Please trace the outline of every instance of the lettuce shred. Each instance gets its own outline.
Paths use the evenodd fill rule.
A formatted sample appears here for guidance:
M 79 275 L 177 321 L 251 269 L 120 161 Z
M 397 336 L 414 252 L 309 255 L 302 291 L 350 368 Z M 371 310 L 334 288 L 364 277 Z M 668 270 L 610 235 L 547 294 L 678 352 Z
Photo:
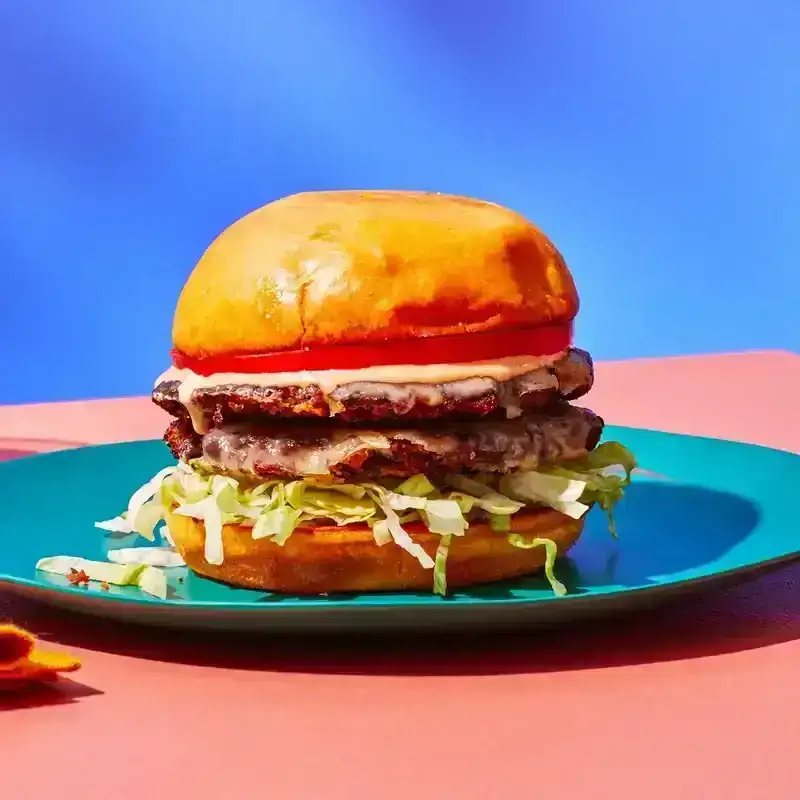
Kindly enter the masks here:
M 145 563 L 125 564 L 94 561 L 72 556 L 54 556 L 41 559 L 36 563 L 36 569 L 48 573 L 65 576 L 75 572 L 83 572 L 87 580 L 121 586 L 137 586 L 141 591 L 160 599 L 166 599 L 168 595 L 168 587 L 166 575 L 163 570 Z
M 579 519 L 596 503 L 608 516 L 610 534 L 617 536 L 613 513 L 637 465 L 634 456 L 618 442 L 605 442 L 582 458 L 500 476 L 484 473 L 472 476 L 452 475 L 438 482 L 423 474 L 390 484 L 325 482 L 319 479 L 273 480 L 255 485 L 230 477 L 208 474 L 195 465 L 182 463 L 164 469 L 133 494 L 125 511 L 114 519 L 96 523 L 97 528 L 117 533 L 136 533 L 153 542 L 156 528 L 172 513 L 203 521 L 206 531 L 205 556 L 209 563 L 219 564 L 224 562 L 222 529 L 225 524 L 234 523 L 252 527 L 254 540 L 267 539 L 282 547 L 299 526 L 369 524 L 378 545 L 395 544 L 414 556 L 422 566 L 433 571 L 434 592 L 446 593 L 446 558 L 453 536 L 463 536 L 471 523 L 481 519 L 516 546 L 546 548 L 545 574 L 556 595 L 566 591 L 552 572 L 557 550 L 552 540 L 537 538 L 527 542 L 522 534 L 513 532 L 513 515 L 526 509 L 545 506 Z M 408 522 L 422 523 L 429 532 L 441 537 L 433 558 L 403 527 Z M 162 538 L 170 536 L 163 527 Z

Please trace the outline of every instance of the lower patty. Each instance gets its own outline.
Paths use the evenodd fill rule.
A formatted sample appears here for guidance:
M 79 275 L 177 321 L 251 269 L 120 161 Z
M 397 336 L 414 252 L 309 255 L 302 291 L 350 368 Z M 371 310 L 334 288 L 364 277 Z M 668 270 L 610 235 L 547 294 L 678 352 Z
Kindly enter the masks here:
M 188 420 L 178 419 L 166 430 L 165 439 L 176 458 L 186 461 L 198 459 L 201 465 L 215 472 L 263 479 L 314 476 L 332 476 L 344 480 L 379 479 L 383 477 L 405 477 L 420 473 L 479 471 L 506 472 L 579 457 L 597 445 L 604 426 L 603 419 L 589 410 L 564 404 L 547 413 L 529 413 L 512 420 L 482 420 L 442 424 L 434 428 L 370 429 L 366 427 L 325 427 L 296 424 L 229 424 L 213 428 L 203 436 L 196 434 Z

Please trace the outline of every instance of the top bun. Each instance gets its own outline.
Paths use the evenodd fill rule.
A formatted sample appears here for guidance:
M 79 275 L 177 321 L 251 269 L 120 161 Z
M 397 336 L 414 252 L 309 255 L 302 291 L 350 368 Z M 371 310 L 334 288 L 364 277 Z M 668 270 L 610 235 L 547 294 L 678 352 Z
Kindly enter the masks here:
M 191 274 L 178 300 L 173 327 L 174 348 L 192 357 L 266 352 L 334 344 L 396 340 L 572 321 L 578 309 L 577 291 L 563 258 L 546 236 L 521 215 L 495 204 L 462 197 L 432 193 L 392 191 L 333 191 L 296 194 L 266 205 L 235 222 L 210 245 Z

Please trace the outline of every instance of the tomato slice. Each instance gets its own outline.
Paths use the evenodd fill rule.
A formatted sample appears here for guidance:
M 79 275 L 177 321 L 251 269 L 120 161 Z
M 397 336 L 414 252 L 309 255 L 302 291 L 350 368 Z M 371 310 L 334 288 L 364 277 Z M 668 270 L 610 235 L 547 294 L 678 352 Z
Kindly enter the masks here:
M 560 324 L 475 333 L 468 333 L 403 340 L 348 344 L 259 353 L 236 353 L 199 357 L 190 356 L 178 350 L 172 350 L 172 359 L 175 366 L 205 376 L 221 373 L 268 373 L 360 369 L 374 366 L 446 364 L 491 360 L 522 355 L 538 357 L 555 354 L 569 347 L 572 341 L 572 323 Z

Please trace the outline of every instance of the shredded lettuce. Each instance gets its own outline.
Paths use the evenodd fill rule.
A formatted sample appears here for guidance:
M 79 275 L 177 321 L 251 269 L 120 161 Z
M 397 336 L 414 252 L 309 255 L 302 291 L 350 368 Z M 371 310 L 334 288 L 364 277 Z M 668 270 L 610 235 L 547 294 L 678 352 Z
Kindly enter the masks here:
M 477 505 L 491 515 L 510 515 L 519 511 L 525 507 L 525 502 L 516 501 L 504 495 L 497 492 L 491 491 L 477 499 Z
M 400 484 L 396 489 L 397 494 L 418 497 L 422 497 L 434 493 L 436 488 L 426 476 L 421 474 L 417 474 L 409 478 Z
M 132 548 L 121 548 L 108 551 L 107 556 L 110 562 L 127 566 L 132 565 L 141 565 L 159 567 L 175 567 L 184 566 L 185 562 L 179 553 L 169 547 L 136 547 Z
M 479 480 L 462 475 L 455 474 L 447 476 L 446 481 L 448 484 L 468 495 L 478 498 L 492 490 L 490 486 Z
M 390 543 L 392 541 L 392 537 L 387 520 L 383 519 L 375 522 L 372 527 L 372 531 L 375 542 L 379 546 L 383 546 Z
M 485 520 L 498 534 L 508 534 L 515 514 L 529 508 L 547 506 L 578 520 L 595 503 L 608 514 L 611 533 L 617 535 L 612 510 L 622 496 L 637 464 L 632 454 L 618 442 L 605 442 L 582 458 L 500 476 L 484 473 L 471 476 L 451 475 L 441 482 L 420 474 L 399 482 L 338 484 L 318 478 L 291 481 L 271 480 L 254 486 L 230 477 L 206 474 L 202 469 L 184 463 L 160 471 L 131 497 L 126 512 L 111 520 L 97 523 L 97 528 L 116 533 L 137 533 L 153 542 L 157 526 L 172 513 L 205 522 L 205 559 L 212 564 L 224 563 L 223 527 L 233 523 L 251 527 L 254 540 L 268 539 L 283 546 L 299 526 L 369 524 L 376 544 L 382 546 L 393 543 L 414 556 L 424 568 L 433 570 L 435 587 L 446 586 L 444 568 L 450 537 L 464 535 L 472 521 Z M 442 537 L 435 559 L 403 528 L 408 522 L 422 523 L 429 532 Z M 558 594 L 563 587 L 553 578 L 554 545 L 546 539 L 535 539 L 528 545 L 519 533 L 509 534 L 515 546 L 544 546 L 547 550 L 545 573 Z M 161 535 L 167 544 L 173 544 L 168 530 L 162 526 Z
M 146 593 L 161 599 L 166 599 L 168 590 L 168 585 L 165 573 L 162 570 L 152 566 L 145 566 L 139 576 L 137 584 L 142 591 Z
M 252 539 L 257 540 L 270 537 L 278 545 L 283 546 L 293 532 L 302 511 L 284 506 L 266 510 L 259 515 L 253 528 Z
M 525 506 L 525 502 L 516 501 L 496 491 L 484 483 L 478 480 L 459 475 L 452 475 L 447 478 L 448 483 L 461 491 L 457 493 L 460 497 L 471 499 L 472 505 L 476 505 L 491 515 L 510 515 L 520 510 Z
M 121 534 L 130 534 L 134 533 L 130 523 L 127 519 L 126 511 L 123 514 L 112 519 L 95 523 L 95 527 L 112 533 Z
M 496 532 L 504 532 L 510 530 L 511 515 L 495 514 L 489 514 L 489 523 L 492 530 Z
M 500 481 L 500 488 L 506 493 L 521 500 L 543 505 L 553 508 L 575 519 L 579 519 L 588 511 L 589 506 L 579 501 L 588 485 L 586 481 L 545 473 L 529 471 L 512 473 L 504 476 Z
M 433 533 L 447 535 L 463 535 L 466 531 L 468 523 L 463 514 L 459 505 L 455 500 L 447 499 L 429 500 L 425 506 L 423 518 L 429 531 Z
M 366 487 L 356 484 L 331 484 L 326 487 L 331 491 L 342 494 L 344 494 L 354 499 L 359 500 L 365 496 L 366 492 Z
M 166 599 L 168 586 L 165 573 L 161 569 L 143 564 L 124 564 L 93 561 L 77 557 L 67 556 L 54 556 L 39 560 L 36 565 L 37 570 L 68 577 L 73 571 L 84 572 L 88 580 L 121 586 L 138 586 L 143 592 L 162 599 Z
M 208 564 L 217 565 L 224 563 L 223 540 L 224 517 L 235 519 L 239 503 L 237 495 L 238 484 L 235 479 L 218 475 L 211 479 L 209 495 L 197 502 L 179 506 L 174 512 L 179 515 L 191 517 L 204 522 L 205 532 L 204 556 Z
M 509 534 L 508 541 L 514 546 L 523 549 L 528 549 L 541 546 L 545 548 L 545 560 L 544 571 L 546 578 L 556 596 L 562 596 L 567 594 L 567 588 L 556 577 L 554 571 L 555 562 L 558 555 L 558 551 L 556 543 L 552 540 L 545 538 L 538 537 L 526 540 L 523 534 Z
M 475 507 L 477 503 L 477 498 L 461 492 L 449 492 L 448 499 L 456 502 L 463 514 L 468 515 Z
M 396 512 L 388 502 L 387 493 L 382 487 L 372 485 L 370 491 L 378 506 L 383 511 L 388 532 L 395 544 L 405 550 L 419 561 L 422 566 L 427 569 L 433 568 L 434 562 L 422 546 L 415 542 L 404 529 Z
M 427 507 L 429 500 L 423 496 L 411 495 L 406 495 L 394 492 L 387 492 L 385 496 L 388 503 L 393 510 L 424 509 Z
M 155 540 L 154 529 L 156 524 L 163 515 L 162 510 L 164 505 L 162 487 L 165 481 L 173 476 L 179 471 L 181 467 L 168 467 L 161 470 L 131 496 L 127 510 L 117 517 L 103 522 L 94 523 L 97 528 L 116 533 L 137 533 L 150 541 Z
M 621 467 L 625 473 L 626 484 L 630 483 L 632 473 L 637 467 L 637 463 L 633 454 L 623 445 L 617 442 L 604 442 L 580 458 L 567 462 L 563 462 L 561 466 L 568 470 L 579 473 L 594 472 L 605 470 L 615 467 Z
M 170 531 L 166 522 L 166 520 L 160 529 L 160 536 L 167 547 L 175 548 L 175 542 Z
M 69 574 L 74 570 L 79 572 L 83 570 L 91 580 L 122 586 L 134 584 L 143 570 L 145 565 L 125 565 L 106 562 L 93 561 L 79 557 L 67 556 L 53 556 L 39 560 L 36 565 L 36 569 L 41 571 L 64 576 Z
M 447 593 L 446 562 L 453 535 L 447 534 L 442 537 L 438 545 L 434 560 L 433 583 L 433 592 L 444 597 Z
M 126 518 L 130 523 L 132 531 L 137 533 L 150 541 L 154 541 L 154 528 L 160 518 L 159 511 L 159 503 L 151 498 L 158 494 L 163 482 L 175 472 L 176 467 L 169 467 L 161 470 L 149 481 L 132 495 L 129 501 Z
M 581 481 L 585 483 L 585 489 L 580 499 L 582 503 L 589 505 L 596 503 L 607 514 L 610 535 L 617 537 L 616 523 L 614 517 L 614 507 L 623 497 L 625 488 L 630 484 L 632 475 L 637 466 L 635 456 L 618 442 L 606 442 L 579 459 L 541 468 L 545 473 L 569 480 Z M 622 468 L 624 475 L 619 475 L 612 471 L 616 467 Z

